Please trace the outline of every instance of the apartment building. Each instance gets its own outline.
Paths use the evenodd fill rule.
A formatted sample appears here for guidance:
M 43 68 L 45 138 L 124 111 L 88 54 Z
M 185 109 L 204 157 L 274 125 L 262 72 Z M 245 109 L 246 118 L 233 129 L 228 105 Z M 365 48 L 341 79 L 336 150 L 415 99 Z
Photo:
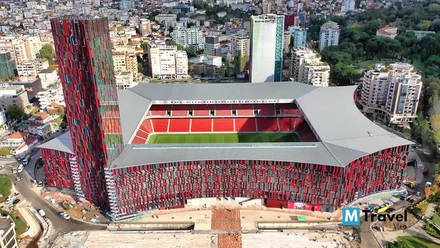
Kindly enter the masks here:
M 392 124 L 403 125 L 417 118 L 417 112 L 423 84 L 421 80 L 421 75 L 416 71 L 412 65 L 405 63 L 395 63 L 387 66 L 382 64 L 377 64 L 373 70 L 367 71 L 361 80 L 362 84 L 362 88 L 360 102 L 363 106 L 363 111 L 369 113 L 375 113 L 380 118 L 386 119 Z
M 330 70 L 330 66 L 326 63 L 322 61 L 320 56 L 316 52 L 309 48 L 303 47 L 298 47 L 293 49 L 290 63 L 290 75 L 293 80 L 302 83 L 325 87 L 329 86 Z

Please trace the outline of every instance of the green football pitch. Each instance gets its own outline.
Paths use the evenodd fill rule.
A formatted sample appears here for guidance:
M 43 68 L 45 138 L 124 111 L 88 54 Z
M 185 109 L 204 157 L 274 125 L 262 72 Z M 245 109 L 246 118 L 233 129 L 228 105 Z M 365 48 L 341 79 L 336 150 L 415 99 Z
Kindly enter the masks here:
M 301 140 L 296 133 L 202 133 L 178 134 L 174 133 L 170 134 L 160 133 L 150 135 L 148 142 L 150 144 L 165 144 L 188 143 L 249 143 L 272 142 L 298 142 Z

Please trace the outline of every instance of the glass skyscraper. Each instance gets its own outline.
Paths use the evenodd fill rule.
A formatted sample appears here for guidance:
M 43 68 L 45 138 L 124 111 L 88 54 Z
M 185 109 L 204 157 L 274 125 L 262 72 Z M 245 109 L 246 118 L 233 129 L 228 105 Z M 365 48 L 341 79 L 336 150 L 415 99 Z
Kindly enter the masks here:
M 281 81 L 283 57 L 283 46 L 284 24 L 284 16 L 281 16 L 273 14 L 266 14 L 268 15 L 252 16 L 251 19 L 250 50 L 250 81 L 254 83 Z

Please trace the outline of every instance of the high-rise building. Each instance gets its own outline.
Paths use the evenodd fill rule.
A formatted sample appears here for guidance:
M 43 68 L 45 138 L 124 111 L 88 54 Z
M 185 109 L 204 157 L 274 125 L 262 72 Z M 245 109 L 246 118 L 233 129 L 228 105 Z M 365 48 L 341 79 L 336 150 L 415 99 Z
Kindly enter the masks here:
M 322 51 L 325 47 L 332 46 L 337 46 L 339 42 L 339 38 L 340 30 L 339 26 L 336 22 L 330 21 L 328 21 L 321 26 L 320 31 L 319 46 L 319 50 Z
M 290 74 L 293 80 L 298 82 L 312 85 L 317 86 L 327 87 L 329 84 L 330 68 L 328 64 L 322 61 L 318 54 L 310 48 L 303 47 L 299 47 L 292 50 L 292 55 L 290 65 Z
M 281 81 L 283 54 L 284 19 L 284 16 L 282 16 L 271 14 L 266 14 L 268 15 L 251 16 L 250 39 L 250 81 L 254 83 L 271 82 Z
M 234 56 L 238 56 L 239 55 L 243 57 L 249 57 L 249 37 L 245 36 L 234 36 L 232 40 L 232 52 Z
M 147 19 L 141 19 L 139 23 L 139 29 L 140 33 L 142 36 L 146 36 L 152 32 L 151 25 L 151 21 Z
M 374 113 L 378 114 L 381 118 L 388 119 L 393 124 L 397 124 L 401 125 L 413 121 L 417 116 L 417 112 L 423 84 L 421 80 L 421 75 L 417 73 L 412 65 L 404 63 L 395 63 L 388 66 L 377 64 L 374 69 L 366 72 L 362 79 L 362 88 L 360 101 L 364 108 L 364 112 Z
M 185 47 L 192 46 L 203 49 L 203 44 L 202 39 L 204 39 L 203 33 L 197 28 L 197 27 L 193 26 L 189 28 L 185 27 L 177 27 L 172 33 L 172 37 L 175 42 Z M 202 45 L 202 47 L 199 46 Z
M 205 52 L 209 55 L 215 56 L 219 56 L 221 55 L 220 48 L 220 42 L 218 36 L 206 36 L 205 38 L 205 42 L 204 46 Z
M 188 61 L 186 52 L 178 50 L 176 46 L 171 46 L 163 44 L 159 44 L 151 42 L 149 45 L 149 52 L 150 70 L 152 78 L 165 79 L 178 79 L 183 78 L 188 76 Z
M 114 67 L 114 70 L 118 72 L 129 72 L 132 74 L 133 80 L 137 81 L 138 75 L 139 75 L 138 70 L 137 63 L 138 65 L 136 52 L 134 47 L 130 46 L 117 46 L 113 47 L 112 55 Z
M 292 48 L 303 47 L 307 46 L 306 45 L 307 39 L 307 30 L 298 26 L 294 26 L 289 28 L 289 31 L 292 37 Z
M 15 62 L 12 57 L 10 53 L 11 52 L 0 52 L 0 80 L 10 79 L 16 76 L 17 74 L 17 70 Z
M 71 184 L 76 193 L 106 209 L 114 210 L 115 206 L 113 201 L 114 189 L 106 183 L 105 174 L 111 162 L 121 153 L 124 146 L 122 139 L 118 98 L 113 67 L 111 44 L 109 34 L 107 18 L 84 16 L 68 16 L 52 19 L 51 23 L 60 78 L 63 88 L 66 105 L 67 120 L 71 130 L 71 139 L 75 156 L 66 156 L 71 166 L 72 179 Z M 64 156 L 54 152 L 51 156 Z

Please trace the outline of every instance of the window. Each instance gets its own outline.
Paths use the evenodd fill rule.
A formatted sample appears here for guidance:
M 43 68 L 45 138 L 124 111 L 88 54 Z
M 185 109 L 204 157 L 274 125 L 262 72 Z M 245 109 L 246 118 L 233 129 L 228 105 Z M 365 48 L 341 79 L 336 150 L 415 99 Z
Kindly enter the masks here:
M 233 109 L 232 111 L 232 115 L 235 116 L 237 115 L 237 113 L 236 109 Z
M 189 116 L 193 116 L 193 110 L 189 110 L 188 113 Z
M 214 116 L 215 114 L 215 110 L 210 110 L 210 116 Z
M 171 116 L 171 110 L 167 110 L 166 114 L 167 116 Z

